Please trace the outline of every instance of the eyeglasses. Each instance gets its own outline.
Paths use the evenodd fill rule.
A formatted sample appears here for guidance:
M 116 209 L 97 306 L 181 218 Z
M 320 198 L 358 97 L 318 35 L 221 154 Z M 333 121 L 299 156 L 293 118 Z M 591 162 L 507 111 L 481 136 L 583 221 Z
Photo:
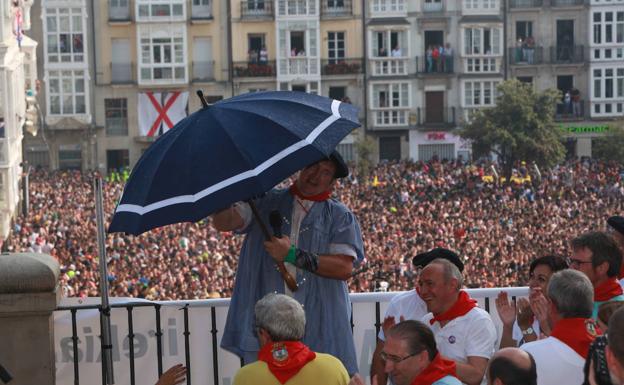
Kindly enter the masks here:
M 584 264 L 591 263 L 593 262 L 591 261 L 583 261 L 581 260 L 568 257 L 566 260 L 569 266 L 580 266 Z
M 390 355 L 383 351 L 380 352 L 380 357 L 385 361 L 389 361 L 396 365 L 411 357 L 415 356 L 420 353 L 420 352 L 408 355 L 409 356 L 401 357 L 393 355 Z

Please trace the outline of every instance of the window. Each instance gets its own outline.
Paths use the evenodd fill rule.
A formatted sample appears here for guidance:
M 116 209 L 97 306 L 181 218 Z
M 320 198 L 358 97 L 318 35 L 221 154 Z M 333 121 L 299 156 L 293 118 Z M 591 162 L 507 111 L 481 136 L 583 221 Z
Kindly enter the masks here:
M 388 57 L 387 56 L 402 57 L 408 56 L 407 47 L 407 34 L 403 31 L 373 31 L 372 36 L 372 56 L 375 57 Z
M 531 21 L 517 21 L 516 24 L 516 41 L 520 40 L 524 41 L 527 37 L 533 37 L 533 22 Z
M 169 82 L 173 81 L 186 82 L 186 51 L 184 38 L 185 26 L 177 27 L 153 25 L 154 26 L 141 26 L 140 33 L 140 81 L 144 83 L 147 82 Z
M 185 0 L 137 0 L 138 17 L 136 18 L 140 21 L 142 20 L 157 19 L 185 18 L 184 7 Z M 199 1 L 199 3 L 203 3 L 203 1 Z M 196 0 L 194 0 L 195 4 Z
M 476 28 L 466 28 L 464 31 L 464 55 L 501 55 L 501 38 L 502 34 L 500 28 L 474 27 Z
M 346 98 L 346 87 L 329 87 L 329 98 L 341 101 Z
M 48 100 L 48 110 L 50 115 L 65 115 L 86 114 L 86 108 L 85 71 L 81 70 L 65 70 L 63 71 L 49 71 L 48 76 L 48 90 L 47 94 Z
M 328 53 L 329 63 L 332 64 L 339 62 L 345 58 L 345 45 L 344 32 L 328 32 Z
M 45 23 L 47 47 L 47 58 L 49 63 L 59 63 L 84 62 L 84 49 L 83 16 L 81 8 L 45 8 Z
M 496 88 L 500 81 L 467 81 L 464 85 L 464 106 L 469 107 L 491 106 L 495 105 L 497 94 Z
M 592 40 L 594 44 L 601 44 L 624 43 L 624 11 L 613 12 L 611 11 L 594 11 L 592 18 L 592 32 L 593 38 Z
M 483 9 L 488 10 L 493 10 L 498 8 L 497 1 L 498 0 L 464 0 L 464 3 L 465 9 L 472 10 L 476 10 Z
M 398 83 L 396 84 L 373 84 L 373 108 L 409 108 L 409 83 Z
M 117 98 L 115 99 L 105 99 L 105 112 L 106 136 L 128 136 L 127 113 L 127 98 Z
M 488 72 L 492 73 L 497 71 L 497 59 L 493 58 L 467 58 L 466 61 L 466 73 L 479 73 Z
M 191 13 L 192 18 L 211 18 L 211 0 L 192 0 L 192 4 Z
M 624 97 L 624 68 L 604 68 L 602 69 L 594 69 L 592 73 L 593 83 L 593 95 L 595 99 L 611 99 Z

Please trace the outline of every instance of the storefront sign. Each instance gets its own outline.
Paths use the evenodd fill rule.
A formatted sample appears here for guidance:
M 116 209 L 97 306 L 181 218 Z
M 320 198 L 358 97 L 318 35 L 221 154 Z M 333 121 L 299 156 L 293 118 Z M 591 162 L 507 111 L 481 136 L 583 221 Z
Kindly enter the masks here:
M 583 133 L 604 133 L 610 131 L 610 126 L 606 125 L 602 125 L 598 126 L 561 126 L 562 130 L 568 133 L 580 134 Z
M 427 133 L 427 140 L 445 140 L 446 138 L 446 136 L 444 132 L 429 132 L 431 133 Z

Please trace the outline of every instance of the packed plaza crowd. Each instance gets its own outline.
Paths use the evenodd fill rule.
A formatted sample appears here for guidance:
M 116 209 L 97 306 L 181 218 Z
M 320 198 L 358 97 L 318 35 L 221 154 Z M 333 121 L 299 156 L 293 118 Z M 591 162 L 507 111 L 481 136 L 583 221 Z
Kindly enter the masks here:
M 416 163 L 409 162 L 383 163 L 371 169 L 364 178 L 355 169 L 348 178 L 340 180 L 334 191 L 335 196 L 354 212 L 362 228 L 366 261 L 358 267 L 348 285 L 353 293 L 386 289 L 392 291 L 412 289 L 411 256 L 436 247 L 445 247 L 456 251 L 464 258 L 466 287 L 497 287 L 525 285 L 527 281 L 527 266 L 534 257 L 547 254 L 567 255 L 571 236 L 592 229 L 603 229 L 607 217 L 612 213 L 621 212 L 624 192 L 619 165 L 585 161 L 570 163 L 537 173 L 531 166 L 518 165 L 516 182 L 508 185 L 492 183 L 492 165 L 442 162 Z M 206 220 L 193 224 L 177 224 L 153 230 L 139 236 L 111 234 L 107 237 L 109 282 L 112 295 L 164 299 L 210 298 L 231 296 L 242 237 L 229 233 L 218 233 Z M 1 247 L 5 251 L 18 252 L 31 251 L 49 253 L 58 259 L 62 268 L 62 284 L 66 296 L 98 296 L 97 246 L 92 181 L 94 173 L 36 170 L 30 175 L 30 208 L 27 217 L 20 216 L 15 220 L 11 234 Z M 124 179 L 118 175 L 104 183 L 104 211 L 109 219 L 122 192 Z

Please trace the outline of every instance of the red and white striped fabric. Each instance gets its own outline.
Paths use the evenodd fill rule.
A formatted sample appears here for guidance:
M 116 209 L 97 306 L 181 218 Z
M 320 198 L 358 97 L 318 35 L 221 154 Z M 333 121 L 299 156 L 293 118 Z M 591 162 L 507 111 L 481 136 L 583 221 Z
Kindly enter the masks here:
M 164 133 L 170 129 L 178 122 L 187 116 L 186 110 L 188 99 L 188 92 L 175 91 L 175 92 L 164 93 L 152 92 L 139 93 L 138 104 L 138 114 L 139 132 L 141 136 L 154 137 Z

